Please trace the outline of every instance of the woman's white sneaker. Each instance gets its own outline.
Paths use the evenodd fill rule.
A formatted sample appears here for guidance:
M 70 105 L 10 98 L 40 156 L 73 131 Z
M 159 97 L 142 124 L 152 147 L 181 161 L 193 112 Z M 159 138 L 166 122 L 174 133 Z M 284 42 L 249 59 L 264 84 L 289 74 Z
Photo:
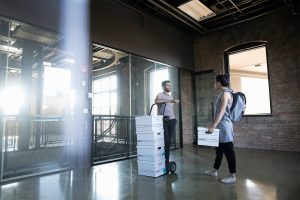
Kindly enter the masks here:
M 221 182 L 225 184 L 231 184 L 236 183 L 236 179 L 235 175 L 231 175 L 225 178 L 221 179 Z
M 208 170 L 204 171 L 204 174 L 208 176 L 218 177 L 216 176 L 218 176 L 217 170 L 213 169 L 212 170 Z

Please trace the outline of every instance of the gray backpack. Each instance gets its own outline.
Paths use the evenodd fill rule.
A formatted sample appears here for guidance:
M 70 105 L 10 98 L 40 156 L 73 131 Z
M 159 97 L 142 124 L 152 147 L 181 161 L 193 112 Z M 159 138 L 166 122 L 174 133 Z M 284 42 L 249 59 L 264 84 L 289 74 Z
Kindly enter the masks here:
M 246 106 L 246 97 L 244 93 L 240 92 L 235 93 L 231 92 L 233 97 L 233 101 L 230 110 L 230 115 L 229 117 L 232 122 L 236 122 L 240 121 L 241 117 L 245 114 L 244 113 Z

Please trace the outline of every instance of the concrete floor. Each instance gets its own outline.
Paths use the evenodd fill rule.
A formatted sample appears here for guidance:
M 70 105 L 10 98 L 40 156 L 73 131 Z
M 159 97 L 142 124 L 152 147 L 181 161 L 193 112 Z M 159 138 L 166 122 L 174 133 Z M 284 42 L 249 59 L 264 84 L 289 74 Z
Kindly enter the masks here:
M 249 199 L 254 200 L 270 200 L 274 199 L 291 200 L 295 200 L 300 199 L 300 153 L 260 150 L 253 150 L 236 148 L 237 160 L 237 183 L 233 185 L 224 185 L 214 178 L 203 175 L 203 170 L 211 168 L 214 156 L 214 148 L 202 148 L 190 146 L 185 146 L 184 149 L 176 150 L 171 152 L 173 158 L 177 163 L 177 174 L 152 178 L 137 175 L 137 165 L 136 158 L 97 166 L 87 169 L 63 172 L 62 173 L 30 178 L 20 181 L 1 185 L 0 200 L 59 200 L 66 199 L 70 200 L 111 199 L 133 199 L 152 200 L 175 199 L 182 200 L 186 199 L 191 200 L 197 200 L 199 199 L 210 200 L 216 199 L 221 200 L 226 199 L 231 200 L 238 199 L 245 200 Z M 224 158 L 219 174 L 221 178 L 228 175 L 226 160 Z

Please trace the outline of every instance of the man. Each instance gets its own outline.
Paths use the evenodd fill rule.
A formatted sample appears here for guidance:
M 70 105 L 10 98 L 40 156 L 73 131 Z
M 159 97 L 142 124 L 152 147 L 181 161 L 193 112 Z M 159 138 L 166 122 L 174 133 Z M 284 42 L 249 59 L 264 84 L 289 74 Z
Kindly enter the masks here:
M 169 159 L 171 140 L 172 137 L 175 133 L 175 129 L 177 120 L 175 119 L 175 115 L 173 109 L 173 105 L 180 102 L 178 101 L 180 100 L 173 100 L 173 97 L 169 94 L 171 91 L 171 84 L 169 80 L 167 80 L 162 82 L 162 84 L 163 92 L 158 94 L 155 99 L 155 103 L 158 104 L 158 115 L 163 115 L 164 125 L 164 132 L 165 152 L 165 160 L 167 175 L 169 172 Z

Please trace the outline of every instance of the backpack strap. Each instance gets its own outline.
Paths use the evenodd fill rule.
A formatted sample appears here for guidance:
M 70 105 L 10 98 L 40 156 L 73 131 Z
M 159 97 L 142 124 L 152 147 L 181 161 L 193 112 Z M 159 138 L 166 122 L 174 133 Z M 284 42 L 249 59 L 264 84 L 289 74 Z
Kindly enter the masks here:
M 237 95 L 237 94 L 232 92 L 233 100 L 230 110 L 231 112 L 235 107 L 236 105 L 238 100 Z
M 222 92 L 224 93 L 225 92 L 229 92 L 233 98 L 234 95 L 233 90 L 228 88 L 229 89 L 226 89 Z M 231 106 L 232 109 L 233 107 L 233 105 L 232 107 L 233 103 L 232 101 Z M 222 95 L 223 95 L 223 94 L 222 93 Z

